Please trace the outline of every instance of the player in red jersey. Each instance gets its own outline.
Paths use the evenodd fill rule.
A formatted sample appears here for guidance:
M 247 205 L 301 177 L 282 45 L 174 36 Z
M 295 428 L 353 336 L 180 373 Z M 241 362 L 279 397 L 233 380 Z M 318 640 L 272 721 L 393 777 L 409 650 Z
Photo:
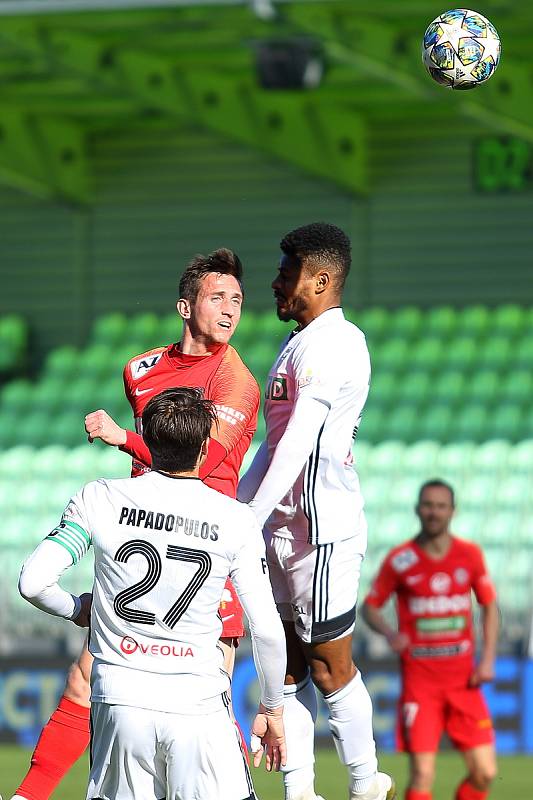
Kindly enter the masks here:
M 235 497 L 239 470 L 256 428 L 260 397 L 257 383 L 229 341 L 239 322 L 243 297 L 241 261 L 231 251 L 221 248 L 208 256 L 196 256 L 183 273 L 179 286 L 178 312 L 184 323 L 181 342 L 148 351 L 130 360 L 124 370 L 125 393 L 133 409 L 137 432 L 123 430 L 103 409 L 87 415 L 85 423 L 90 442 L 98 438 L 110 445 L 117 446 L 132 456 L 132 476 L 150 469 L 151 458 L 141 434 L 140 422 L 143 409 L 150 398 L 168 388 L 179 386 L 202 388 L 206 398 L 215 403 L 218 421 L 211 434 L 207 458 L 200 471 L 200 476 L 207 485 L 231 497 Z M 63 697 L 43 731 L 32 757 L 32 765 L 13 799 L 47 800 L 58 783 L 89 744 L 90 687 L 89 682 L 92 659 L 85 645 L 79 659 L 70 669 Z M 227 582 L 220 609 L 223 624 L 222 638 L 226 667 L 232 671 L 236 640 L 244 634 L 242 611 L 232 584 Z
M 487 572 L 481 548 L 450 534 L 449 527 L 455 508 L 453 488 L 441 480 L 431 480 L 421 487 L 416 511 L 421 523 L 420 533 L 414 538 L 393 549 L 386 557 L 364 603 L 363 616 L 372 629 L 385 636 L 392 650 L 400 655 L 402 686 L 398 717 L 397 736 L 399 749 L 408 752 L 410 760 L 410 778 L 405 800 L 431 800 L 436 756 L 442 732 L 446 731 L 454 746 L 462 752 L 467 768 L 467 776 L 456 789 L 455 800 L 485 800 L 496 773 L 496 763 L 493 726 L 479 684 L 493 679 L 498 629 L 498 614 L 495 589 Z M 471 594 L 472 590 L 482 610 L 483 634 L 481 657 L 476 665 Z M 393 593 L 397 600 L 398 630 L 391 628 L 379 610 Z

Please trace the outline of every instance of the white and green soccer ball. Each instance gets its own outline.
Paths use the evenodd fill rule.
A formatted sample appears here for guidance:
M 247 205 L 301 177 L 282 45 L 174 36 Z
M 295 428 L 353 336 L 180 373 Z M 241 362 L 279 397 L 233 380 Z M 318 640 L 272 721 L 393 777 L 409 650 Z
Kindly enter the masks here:
M 494 73 L 500 60 L 501 46 L 499 35 L 490 21 L 478 12 L 467 9 L 454 9 L 442 14 L 432 21 L 425 32 L 422 47 L 422 57 L 424 65 L 431 76 L 436 82 L 452 89 L 471 89 L 488 80 Z

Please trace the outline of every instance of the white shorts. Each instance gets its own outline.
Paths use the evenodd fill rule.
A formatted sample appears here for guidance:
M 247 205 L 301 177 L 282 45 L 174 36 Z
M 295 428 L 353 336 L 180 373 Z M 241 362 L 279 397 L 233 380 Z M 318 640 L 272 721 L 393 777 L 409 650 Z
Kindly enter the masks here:
M 221 703 L 221 710 L 210 714 L 192 716 L 104 703 L 93 703 L 91 709 L 91 765 L 87 798 L 101 798 L 105 800 L 212 800 L 254 800 L 255 796 L 245 756 L 242 750 L 238 731 L 227 708 Z
M 324 545 L 312 545 L 304 541 L 294 540 L 272 534 L 266 534 L 267 558 L 273 592 L 281 619 L 294 622 L 296 632 L 303 642 L 316 643 L 338 639 L 350 634 L 355 626 L 357 596 L 363 555 L 360 551 L 360 537 L 355 537 Z

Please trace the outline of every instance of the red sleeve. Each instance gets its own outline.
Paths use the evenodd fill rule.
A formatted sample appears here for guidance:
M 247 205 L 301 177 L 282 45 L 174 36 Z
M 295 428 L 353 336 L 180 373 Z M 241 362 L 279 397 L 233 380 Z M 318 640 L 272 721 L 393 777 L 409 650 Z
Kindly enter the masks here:
M 200 471 L 200 477 L 204 478 L 212 472 L 240 442 L 245 437 L 250 440 L 257 426 L 257 418 L 260 402 L 260 395 L 257 383 L 234 349 L 229 347 L 217 372 L 216 381 L 211 388 L 210 398 L 216 405 L 218 424 L 213 426 L 208 456 Z
M 481 549 L 474 545 L 472 548 L 472 588 L 477 600 L 480 605 L 487 605 L 497 599 L 496 591 L 493 583 L 488 573 L 483 553 Z
M 378 608 L 384 605 L 391 595 L 396 591 L 398 584 L 397 575 L 396 571 L 392 567 L 389 554 L 383 562 L 376 577 L 374 578 L 369 592 L 364 602 Z
M 150 452 L 141 435 L 135 432 L 126 429 L 126 443 L 118 448 L 136 460 L 147 466 L 151 466 L 152 461 Z

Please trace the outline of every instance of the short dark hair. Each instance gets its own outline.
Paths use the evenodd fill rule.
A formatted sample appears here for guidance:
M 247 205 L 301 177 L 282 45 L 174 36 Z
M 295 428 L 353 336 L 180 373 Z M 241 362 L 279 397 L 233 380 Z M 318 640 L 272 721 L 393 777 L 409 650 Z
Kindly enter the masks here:
M 243 271 L 242 263 L 237 255 L 231 250 L 224 248 L 219 248 L 206 256 L 201 254 L 196 255 L 190 262 L 181 276 L 179 284 L 179 297 L 187 300 L 192 306 L 197 298 L 203 278 L 210 273 L 226 275 L 232 275 L 238 282 L 243 293 L 243 285 L 242 281 Z
M 280 242 L 280 248 L 285 255 L 295 260 L 314 274 L 319 269 L 326 266 L 333 269 L 335 282 L 337 290 L 342 291 L 347 276 L 351 265 L 351 246 L 349 238 L 341 229 L 334 225 L 322 222 L 316 222 L 295 229 L 286 234 Z
M 455 507 L 455 494 L 454 490 L 450 484 L 442 479 L 434 478 L 423 483 L 419 490 L 418 497 L 418 504 L 421 502 L 422 495 L 426 488 L 430 488 L 435 487 L 447 489 L 450 494 L 452 507 Z
M 171 472 L 185 472 L 193 469 L 198 459 L 202 445 L 209 436 L 212 426 L 217 420 L 215 405 L 204 397 L 201 389 L 183 387 L 169 388 L 150 399 L 142 414 L 143 437 L 151 453 L 153 468 Z

